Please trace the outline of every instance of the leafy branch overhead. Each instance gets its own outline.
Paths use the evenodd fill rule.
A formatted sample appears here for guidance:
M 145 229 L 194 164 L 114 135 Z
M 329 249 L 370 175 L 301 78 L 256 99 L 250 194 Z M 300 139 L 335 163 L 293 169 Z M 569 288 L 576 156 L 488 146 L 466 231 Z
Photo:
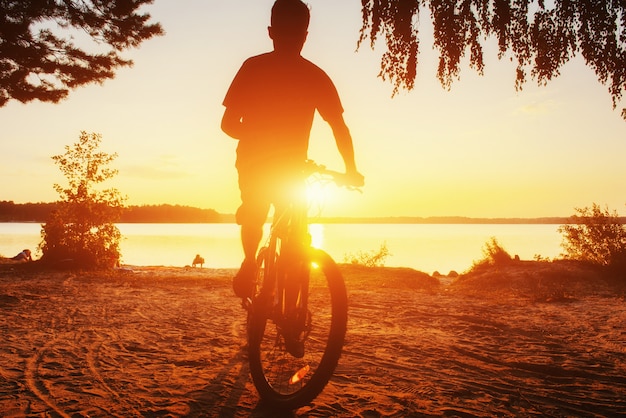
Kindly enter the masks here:
M 90 83 L 100 83 L 114 77 L 118 68 L 132 65 L 132 61 L 121 58 L 120 53 L 126 49 L 138 46 L 145 40 L 164 33 L 159 23 L 149 23 L 150 15 L 140 13 L 138 9 L 154 0 L 76 0 L 54 1 L 20 0 L 0 0 L 0 108 L 12 99 L 22 102 L 37 100 L 56 103 L 67 96 L 70 89 Z M 84 34 L 94 43 L 93 47 L 87 49 L 84 43 L 76 42 Z
M 380 76 L 394 85 L 393 95 L 401 89 L 412 89 L 416 78 L 419 50 L 419 23 L 421 14 L 430 12 L 434 27 L 434 46 L 440 53 L 437 75 L 443 87 L 449 88 L 454 80 L 459 78 L 461 60 L 469 53 L 469 66 L 482 75 L 484 68 L 484 41 L 491 36 L 497 38 L 499 59 L 506 57 L 516 62 L 515 87 L 520 90 L 530 76 L 542 85 L 560 74 L 561 66 L 580 53 L 588 66 L 594 70 L 599 81 L 608 87 L 615 109 L 626 89 L 626 2 L 622 0 L 591 1 L 555 0 L 549 2 L 539 0 L 362 0 L 362 24 L 359 45 L 369 39 L 372 48 L 379 38 L 384 38 L 388 50 L 382 55 Z M 622 115 L 626 120 L 626 109 L 622 109 Z

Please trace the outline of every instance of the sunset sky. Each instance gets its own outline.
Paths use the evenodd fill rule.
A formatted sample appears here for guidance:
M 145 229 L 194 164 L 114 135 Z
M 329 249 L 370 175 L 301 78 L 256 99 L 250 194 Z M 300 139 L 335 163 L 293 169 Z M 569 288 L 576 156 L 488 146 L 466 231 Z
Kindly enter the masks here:
M 353 136 L 358 167 L 367 180 L 362 194 L 333 189 L 324 213 L 330 216 L 433 216 L 516 217 L 570 216 L 576 207 L 590 206 L 594 202 L 626 216 L 626 123 L 612 107 L 609 94 L 579 57 L 565 66 L 560 77 L 541 88 L 532 79 L 520 93 L 514 90 L 514 63 L 497 59 L 494 39 L 487 41 L 485 76 L 479 76 L 465 64 L 450 92 L 443 89 L 436 80 L 437 55 L 432 49 L 432 32 L 427 13 L 421 16 L 421 52 L 415 89 L 391 98 L 392 85 L 377 78 L 382 47 L 373 51 L 365 44 L 356 52 L 361 20 L 359 0 L 308 0 L 313 17 L 303 55 L 324 69 L 335 82 L 345 109 L 345 117 Z M 64 146 L 76 143 L 81 130 L 103 134 L 102 151 L 119 154 L 113 165 L 120 172 L 113 183 L 132 205 L 169 203 L 216 209 L 219 213 L 233 213 L 240 202 L 234 165 L 236 142 L 220 131 L 223 97 L 234 75 L 246 57 L 271 50 L 267 29 L 272 0 L 190 0 L 179 2 L 159 0 L 146 9 L 167 33 L 123 54 L 134 61 L 134 67 L 121 69 L 114 80 L 81 88 L 60 104 L 11 102 L 0 110 L 0 177 L 0 199 L 18 203 L 52 201 L 58 197 L 52 186 L 65 181 L 50 157 L 64 152 Z M 318 117 L 312 133 L 310 155 L 315 161 L 343 170 L 330 130 Z

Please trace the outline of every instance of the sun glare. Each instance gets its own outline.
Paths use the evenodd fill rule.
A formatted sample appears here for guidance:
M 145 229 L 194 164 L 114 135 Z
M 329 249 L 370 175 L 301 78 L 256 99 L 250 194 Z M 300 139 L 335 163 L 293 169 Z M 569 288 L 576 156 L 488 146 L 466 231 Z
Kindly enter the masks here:
M 309 232 L 311 236 L 311 246 L 315 248 L 322 248 L 324 241 L 324 228 L 323 224 L 309 224 Z
M 313 181 L 307 184 L 306 191 L 308 200 L 313 207 L 321 205 L 323 206 L 329 198 L 331 194 L 330 191 L 332 189 L 322 182 L 318 181 Z

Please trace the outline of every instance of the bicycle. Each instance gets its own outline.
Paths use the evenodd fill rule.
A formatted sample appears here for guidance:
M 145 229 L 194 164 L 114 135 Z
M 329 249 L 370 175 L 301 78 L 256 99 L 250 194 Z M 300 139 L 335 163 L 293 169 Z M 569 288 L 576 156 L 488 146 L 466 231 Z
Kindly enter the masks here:
M 253 382 L 262 400 L 276 407 L 293 410 L 310 403 L 324 388 L 332 376 L 340 358 L 346 333 L 348 304 L 345 284 L 337 265 L 327 253 L 311 246 L 311 238 L 308 231 L 307 206 L 304 202 L 293 202 L 273 221 L 267 244 L 258 251 L 256 287 L 253 297 L 243 302 L 249 314 L 247 325 L 249 366 Z M 333 171 L 309 161 L 306 165 L 305 178 L 316 174 L 348 188 L 359 189 L 347 183 L 345 174 Z

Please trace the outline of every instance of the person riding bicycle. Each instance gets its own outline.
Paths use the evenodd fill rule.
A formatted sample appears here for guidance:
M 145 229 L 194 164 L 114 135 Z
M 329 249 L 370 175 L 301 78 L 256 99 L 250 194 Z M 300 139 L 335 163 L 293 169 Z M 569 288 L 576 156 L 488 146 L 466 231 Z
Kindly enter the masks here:
M 352 137 L 343 117 L 343 108 L 334 84 L 327 74 L 317 66 L 300 55 L 307 36 L 310 17 L 308 6 L 300 0 L 276 0 L 271 11 L 271 24 L 268 28 L 268 33 L 273 42 L 273 51 L 249 58 L 244 62 L 234 78 L 223 101 L 225 109 L 221 124 L 222 130 L 229 136 L 238 140 L 236 164 L 241 203 L 236 213 L 236 221 L 241 227 L 241 236 L 244 258 L 240 269 L 232 282 L 236 296 L 244 298 L 251 296 L 256 272 L 256 253 L 263 235 L 263 227 L 272 204 L 276 213 L 290 201 L 289 192 L 300 179 L 301 166 L 306 161 L 311 128 L 316 109 L 332 130 L 338 150 L 344 161 L 347 176 L 353 184 L 359 186 L 363 184 L 363 177 L 356 169 Z

